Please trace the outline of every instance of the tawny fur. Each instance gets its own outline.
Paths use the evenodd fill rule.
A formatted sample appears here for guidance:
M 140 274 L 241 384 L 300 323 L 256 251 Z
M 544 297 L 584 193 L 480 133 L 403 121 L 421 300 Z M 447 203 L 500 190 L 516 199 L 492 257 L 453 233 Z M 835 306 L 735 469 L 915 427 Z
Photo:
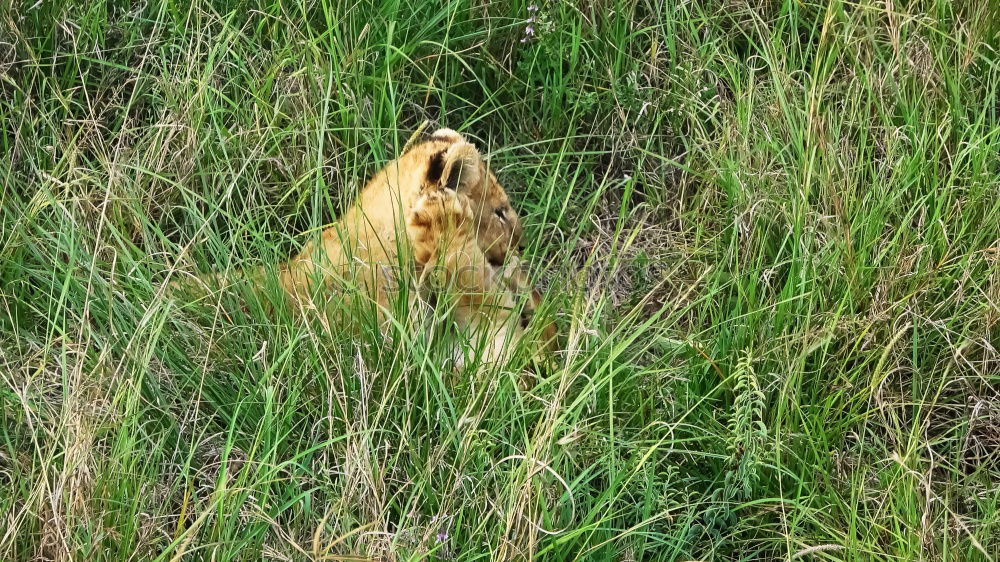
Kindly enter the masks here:
M 448 289 L 452 299 L 451 317 L 472 342 L 484 343 L 481 360 L 489 362 L 501 357 L 507 345 L 523 337 L 527 318 L 533 313 L 540 297 L 522 273 L 518 252 L 522 234 L 522 225 L 505 192 L 476 149 L 454 130 L 440 129 L 381 170 L 365 185 L 354 203 L 321 237 L 306 244 L 299 254 L 279 267 L 278 280 L 295 309 L 314 309 L 330 318 L 338 318 L 350 298 L 360 297 L 375 305 L 381 320 L 389 310 L 400 266 L 412 263 L 418 278 Z M 554 327 L 548 324 L 535 344 L 539 349 L 549 346 L 554 337 Z M 528 298 L 522 310 L 519 297 L 527 294 Z

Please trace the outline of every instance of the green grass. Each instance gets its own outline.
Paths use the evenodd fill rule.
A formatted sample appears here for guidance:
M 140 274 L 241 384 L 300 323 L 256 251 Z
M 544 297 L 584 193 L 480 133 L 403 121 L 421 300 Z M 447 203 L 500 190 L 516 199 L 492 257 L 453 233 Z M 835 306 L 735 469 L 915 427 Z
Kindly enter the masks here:
M 98 2 L 16 0 L 0 12 L 0 520 L 0 559 L 161 560 L 503 559 L 588 560 L 997 560 L 1000 541 L 1000 17 L 990 0 L 875 1 L 661 0 L 541 1 L 535 36 L 524 42 L 527 2 L 273 0 Z M 567 345 L 552 373 L 529 392 L 519 390 L 517 365 L 452 375 L 419 329 L 382 338 L 376 331 L 321 330 L 237 287 L 194 306 L 167 295 L 167 280 L 193 272 L 278 264 L 335 217 L 369 175 L 391 159 L 423 119 L 466 132 L 487 153 L 526 223 L 528 250 Z

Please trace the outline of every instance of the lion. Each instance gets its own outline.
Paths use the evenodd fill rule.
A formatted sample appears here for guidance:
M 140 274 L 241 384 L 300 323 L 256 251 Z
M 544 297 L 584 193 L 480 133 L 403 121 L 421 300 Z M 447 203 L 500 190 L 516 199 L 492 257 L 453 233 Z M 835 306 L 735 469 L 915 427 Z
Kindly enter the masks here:
M 524 339 L 542 296 L 529 282 L 520 259 L 523 228 L 507 194 L 475 146 L 454 130 L 445 128 L 435 131 L 429 138 L 410 147 L 371 178 L 348 209 L 315 240 L 308 241 L 297 255 L 278 266 L 277 280 L 294 309 L 319 311 L 326 320 L 341 321 L 352 299 L 361 298 L 365 304 L 373 304 L 381 324 L 387 329 L 401 271 L 411 264 L 419 289 L 410 295 L 410 305 L 416 297 L 435 303 L 443 290 L 450 298 L 449 317 L 468 341 L 477 346 L 481 363 L 493 363 L 502 357 L 507 347 Z M 552 349 L 556 329 L 551 322 L 532 332 L 530 343 L 535 359 Z M 265 274 L 263 268 L 246 275 L 256 284 L 262 283 Z

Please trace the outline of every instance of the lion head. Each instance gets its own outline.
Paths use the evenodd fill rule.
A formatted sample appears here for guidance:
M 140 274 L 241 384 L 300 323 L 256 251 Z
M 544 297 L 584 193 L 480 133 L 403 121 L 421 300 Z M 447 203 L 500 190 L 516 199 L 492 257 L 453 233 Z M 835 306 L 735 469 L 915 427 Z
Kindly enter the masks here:
M 426 181 L 450 188 L 469 197 L 473 204 L 474 221 L 480 247 L 491 265 L 498 267 L 505 262 L 510 255 L 519 251 L 523 234 L 521 219 L 511 205 L 508 195 L 474 145 L 466 141 L 461 135 L 450 129 L 438 129 L 422 147 L 427 155 Z

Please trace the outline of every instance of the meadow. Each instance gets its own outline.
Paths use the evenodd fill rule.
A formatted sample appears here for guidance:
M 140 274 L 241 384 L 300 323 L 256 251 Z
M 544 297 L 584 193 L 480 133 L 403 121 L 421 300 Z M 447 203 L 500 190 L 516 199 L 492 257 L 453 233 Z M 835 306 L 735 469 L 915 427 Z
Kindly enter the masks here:
M 993 0 L 426 0 L 163 0 L 129 1 L 10 0 L 0 13 L 0 560 L 998 560 L 1000 553 L 1000 18 Z M 457 375 L 439 359 L 432 330 L 327 329 L 272 305 L 280 291 L 236 284 L 194 303 L 167 292 L 168 281 L 198 272 L 272 266 L 286 259 L 336 217 L 370 175 L 393 158 L 423 121 L 464 132 L 486 155 L 525 223 L 528 259 L 564 348 L 527 390 L 517 385 L 527 362 L 519 353 L 492 369 L 467 364 Z

